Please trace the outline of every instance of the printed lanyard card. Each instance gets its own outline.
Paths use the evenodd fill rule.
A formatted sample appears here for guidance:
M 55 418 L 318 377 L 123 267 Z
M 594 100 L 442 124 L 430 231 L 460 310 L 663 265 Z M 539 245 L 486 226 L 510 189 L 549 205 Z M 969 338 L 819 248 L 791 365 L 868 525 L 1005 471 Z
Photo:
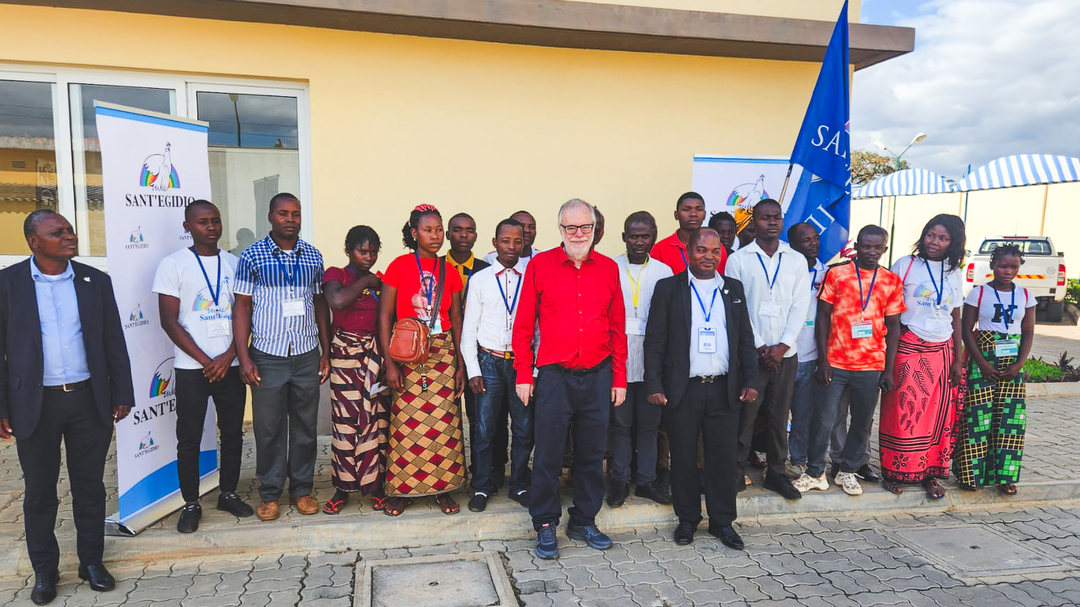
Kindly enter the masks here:
M 995 356 L 999 358 L 1004 357 L 1014 357 L 1018 356 L 1019 345 L 1017 340 L 1009 339 L 995 341 Z
M 713 354 L 717 352 L 717 333 L 715 329 L 709 328 L 698 328 L 698 352 L 705 354 Z
M 503 344 L 509 350 L 513 340 L 513 329 L 504 329 L 502 337 Z
M 228 319 L 216 319 L 207 321 L 207 336 L 211 338 L 226 337 L 231 336 L 231 321 Z
M 645 335 L 645 331 L 647 322 L 646 318 L 641 318 L 630 316 L 626 316 L 626 335 Z
M 304 299 L 287 299 L 282 302 L 282 313 L 283 317 L 287 318 L 303 316 L 305 313 L 305 303 Z
M 856 322 L 852 324 L 852 339 L 858 339 L 871 338 L 873 335 L 873 323 L 868 321 L 863 321 L 861 322 Z
M 763 317 L 778 318 L 782 316 L 782 310 L 780 304 L 772 301 L 766 301 L 761 304 L 758 311 L 759 315 Z

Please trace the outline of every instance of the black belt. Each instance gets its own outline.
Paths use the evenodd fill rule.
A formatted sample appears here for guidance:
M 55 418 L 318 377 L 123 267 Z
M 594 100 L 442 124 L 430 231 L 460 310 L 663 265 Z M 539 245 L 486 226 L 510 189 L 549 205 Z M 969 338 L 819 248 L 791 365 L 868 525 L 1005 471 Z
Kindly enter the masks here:
M 693 381 L 695 380 L 703 384 L 711 384 L 716 382 L 721 379 L 726 378 L 726 374 L 719 375 L 715 375 L 697 376 L 689 378 Z
M 586 376 L 594 374 L 600 371 L 609 365 L 611 361 L 610 356 L 596 366 L 588 368 L 582 369 L 567 368 L 557 364 L 547 365 L 560 373 L 573 376 Z
M 92 380 L 88 379 L 79 382 L 50 386 L 44 386 L 44 389 L 48 390 L 66 392 L 71 392 L 82 389 L 89 388 Z

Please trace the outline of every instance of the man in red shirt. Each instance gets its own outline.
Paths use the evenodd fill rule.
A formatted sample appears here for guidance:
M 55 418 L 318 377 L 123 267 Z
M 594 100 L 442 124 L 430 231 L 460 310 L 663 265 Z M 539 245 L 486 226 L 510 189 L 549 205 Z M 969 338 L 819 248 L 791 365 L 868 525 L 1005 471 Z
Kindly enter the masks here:
M 650 253 L 651 257 L 668 265 L 675 275 L 687 270 L 687 244 L 692 234 L 700 228 L 706 216 L 705 204 L 701 195 L 695 192 L 691 191 L 681 195 L 677 201 L 676 208 L 674 215 L 679 224 L 678 230 L 670 236 L 656 243 Z M 723 251 L 718 270 L 722 274 L 726 266 L 727 252 Z
M 547 560 L 559 556 L 555 533 L 560 517 L 559 477 L 568 425 L 574 424 L 573 506 L 569 510 L 568 538 L 585 540 L 589 546 L 602 550 L 611 547 L 611 539 L 597 529 L 595 519 L 604 498 L 603 460 L 611 405 L 620 406 L 625 399 L 627 347 L 624 306 L 616 262 L 592 250 L 596 218 L 593 206 L 574 198 L 560 207 L 559 220 L 562 246 L 536 255 L 528 265 L 513 331 L 517 395 L 527 404 L 535 395 L 535 439 L 530 511 L 538 536 L 536 555 Z M 534 328 L 539 324 L 539 347 L 533 352 Z M 534 389 L 533 364 L 538 368 Z

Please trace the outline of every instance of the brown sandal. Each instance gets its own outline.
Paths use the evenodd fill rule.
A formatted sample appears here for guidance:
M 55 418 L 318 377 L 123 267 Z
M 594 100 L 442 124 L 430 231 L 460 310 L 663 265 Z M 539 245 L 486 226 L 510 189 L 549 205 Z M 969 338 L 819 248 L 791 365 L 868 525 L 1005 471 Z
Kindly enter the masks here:
M 1001 485 L 1001 489 L 1004 495 L 1009 496 L 1013 496 L 1017 494 L 1017 489 L 1016 485 L 1010 482 L 1005 484 Z
M 442 512 L 447 515 L 456 514 L 460 512 L 460 505 L 454 500 L 452 498 L 449 493 L 436 495 L 436 500 L 439 505 Z
M 934 479 L 932 478 L 924 480 L 923 485 L 925 488 L 928 499 L 933 500 L 938 500 L 945 497 L 945 489 Z
M 408 507 L 411 503 L 411 499 L 404 497 L 394 497 L 386 500 L 384 506 L 384 514 L 395 517 L 401 515 Z
M 888 491 L 894 494 L 899 495 L 903 493 L 903 484 L 897 481 L 885 480 L 882 484 L 883 488 Z

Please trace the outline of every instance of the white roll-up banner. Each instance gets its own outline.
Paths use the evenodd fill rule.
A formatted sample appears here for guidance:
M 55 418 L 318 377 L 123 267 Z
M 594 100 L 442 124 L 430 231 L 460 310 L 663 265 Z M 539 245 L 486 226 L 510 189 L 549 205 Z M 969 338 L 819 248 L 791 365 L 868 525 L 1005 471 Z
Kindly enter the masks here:
M 211 198 L 208 153 L 208 123 L 95 101 L 97 127 L 100 144 L 108 266 L 124 330 L 134 383 L 135 403 L 130 415 L 116 425 L 119 512 L 105 521 L 111 534 L 133 535 L 182 506 L 176 460 L 176 406 L 173 361 L 174 346 L 160 325 L 156 295 L 151 292 L 155 272 L 162 258 L 193 243 L 183 227 L 185 208 L 191 201 Z M 209 406 L 199 455 L 200 493 L 217 486 L 217 456 L 214 408 Z

